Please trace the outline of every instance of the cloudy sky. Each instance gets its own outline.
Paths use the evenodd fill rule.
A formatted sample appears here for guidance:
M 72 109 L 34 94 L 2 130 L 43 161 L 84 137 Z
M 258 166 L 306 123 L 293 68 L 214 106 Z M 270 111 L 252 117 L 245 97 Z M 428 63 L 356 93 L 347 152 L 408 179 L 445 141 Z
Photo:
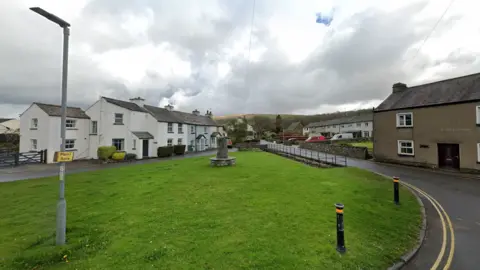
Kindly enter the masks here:
M 418 50 L 451 0 L 424 1 L 420 0 L 343 0 L 331 1 L 309 0 L 257 0 L 252 13 L 255 0 L 0 0 L 0 117 L 15 117 L 34 101 L 60 104 L 62 29 L 29 10 L 29 6 L 40 6 L 71 23 L 70 55 L 68 89 L 68 104 L 86 108 L 102 95 L 124 100 L 138 95 L 145 98 L 149 104 L 163 106 L 170 102 L 178 109 L 188 111 L 197 108 L 202 111 L 210 109 L 217 115 L 240 113 L 315 113 L 375 106 L 390 93 L 392 83 L 400 82 L 412 85 L 480 71 L 480 62 L 476 57 L 480 47 L 480 2 L 472 0 L 456 0 L 425 44 Z M 329 27 L 315 23 L 315 13 L 333 10 L 334 20 Z

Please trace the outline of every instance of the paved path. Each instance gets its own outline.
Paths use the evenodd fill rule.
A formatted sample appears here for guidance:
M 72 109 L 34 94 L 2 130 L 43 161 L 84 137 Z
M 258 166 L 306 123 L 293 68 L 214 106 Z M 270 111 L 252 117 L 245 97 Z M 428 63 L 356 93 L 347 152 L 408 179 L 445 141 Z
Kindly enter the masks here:
M 443 207 L 449 215 L 453 225 L 455 237 L 455 253 L 450 269 L 459 270 L 480 269 L 480 258 L 479 254 L 480 244 L 480 180 L 467 177 L 461 174 L 448 174 L 421 169 L 403 166 L 381 164 L 369 161 L 348 158 L 347 161 L 348 166 L 357 167 L 391 176 L 398 176 L 403 181 L 411 184 L 423 190 L 435 198 Z M 426 207 L 428 228 L 425 242 L 417 255 L 404 269 L 430 269 L 440 251 L 442 240 L 442 230 L 438 215 L 433 207 L 426 199 L 422 198 Z M 303 155 L 310 156 L 312 151 L 306 150 Z M 442 263 L 438 269 L 443 269 Z M 446 254 L 449 252 L 447 247 Z
M 7 182 L 30 179 L 44 177 L 54 176 L 59 174 L 59 169 L 58 164 L 32 164 L 9 168 L 0 168 L 0 182 Z M 168 158 L 139 160 L 134 162 L 128 163 L 97 164 L 94 164 L 88 161 L 80 161 L 67 164 L 66 171 L 67 174 L 99 170 L 103 169 L 142 164 L 159 162 L 167 160 L 174 160 L 194 157 L 215 155 L 216 149 L 211 151 L 207 151 L 189 154 L 182 156 L 175 156 Z M 235 152 L 237 149 L 229 149 L 229 152 Z

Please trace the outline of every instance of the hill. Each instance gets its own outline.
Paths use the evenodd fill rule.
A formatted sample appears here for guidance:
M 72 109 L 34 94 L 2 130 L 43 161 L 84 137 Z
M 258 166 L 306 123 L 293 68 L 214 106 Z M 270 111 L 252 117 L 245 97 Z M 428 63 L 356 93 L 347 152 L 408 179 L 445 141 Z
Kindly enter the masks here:
M 306 125 L 313 122 L 317 122 L 330 120 L 344 117 L 351 116 L 359 115 L 367 113 L 372 112 L 372 109 L 361 109 L 363 110 L 358 110 L 339 112 L 327 113 L 323 114 L 307 115 L 284 114 L 280 114 L 282 121 L 282 127 L 287 128 L 291 123 L 299 121 Z M 242 117 L 245 117 L 250 124 L 252 124 L 255 118 L 259 118 L 268 119 L 274 122 L 278 114 L 232 114 L 234 115 L 216 116 L 213 117 L 216 122 L 220 124 L 224 124 L 230 120 Z

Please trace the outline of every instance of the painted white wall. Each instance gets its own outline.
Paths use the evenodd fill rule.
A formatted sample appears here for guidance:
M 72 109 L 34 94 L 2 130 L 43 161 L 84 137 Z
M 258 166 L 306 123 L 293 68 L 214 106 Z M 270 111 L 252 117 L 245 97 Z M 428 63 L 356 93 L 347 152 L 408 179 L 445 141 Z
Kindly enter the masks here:
M 75 128 L 66 128 L 66 138 L 67 140 L 71 139 L 75 140 L 74 145 L 74 149 L 68 149 L 65 151 L 70 151 L 74 152 L 74 160 L 90 158 L 89 131 L 90 119 L 86 119 L 68 118 L 67 119 L 75 120 L 76 124 Z M 53 163 L 54 152 L 60 151 L 61 135 L 60 137 L 61 127 L 61 117 L 54 117 L 50 116 L 49 125 L 49 146 L 47 154 L 47 163 Z
M 42 110 L 36 105 L 32 104 L 20 117 L 20 140 L 19 151 L 21 152 L 38 151 L 46 149 L 49 150 L 47 153 L 50 157 L 49 133 L 50 125 L 50 117 Z M 38 119 L 38 128 L 32 128 L 31 124 L 33 118 Z M 36 138 L 37 142 L 37 150 L 31 148 L 31 140 Z
M 16 119 L 13 119 L 0 123 L 0 134 L 7 133 L 17 133 L 20 127 L 20 120 Z
M 308 127 L 304 127 L 302 131 L 302 135 L 305 135 L 310 132 L 310 128 Z

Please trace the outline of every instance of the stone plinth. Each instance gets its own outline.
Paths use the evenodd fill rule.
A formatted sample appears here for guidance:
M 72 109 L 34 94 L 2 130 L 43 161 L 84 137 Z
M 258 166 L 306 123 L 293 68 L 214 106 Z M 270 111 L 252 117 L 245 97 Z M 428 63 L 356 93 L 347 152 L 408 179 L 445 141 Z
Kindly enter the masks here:
M 210 158 L 210 165 L 213 167 L 233 166 L 236 164 L 236 159 L 235 157 L 219 158 L 213 157 L 215 158 Z

